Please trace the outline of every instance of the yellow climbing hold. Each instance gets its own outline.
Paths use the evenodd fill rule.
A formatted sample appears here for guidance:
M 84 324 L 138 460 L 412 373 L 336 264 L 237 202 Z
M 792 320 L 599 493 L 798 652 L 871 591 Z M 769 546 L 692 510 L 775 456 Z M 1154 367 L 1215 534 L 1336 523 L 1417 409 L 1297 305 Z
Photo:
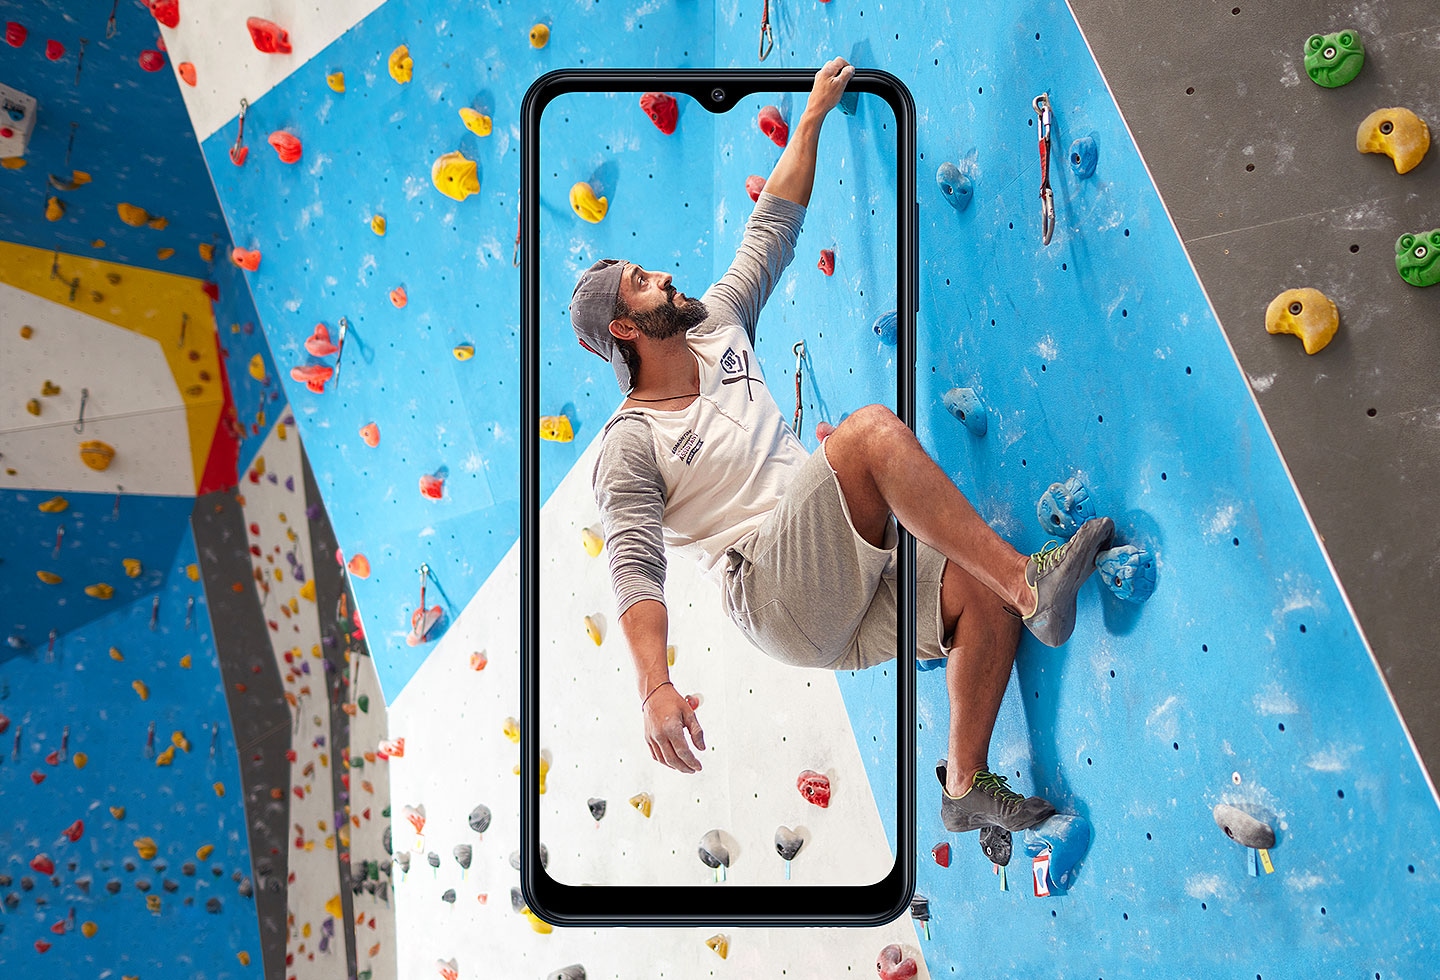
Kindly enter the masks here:
M 52 397 L 60 394 L 62 389 L 51 381 L 47 379 L 43 382 L 41 395 L 45 397 Z
M 1290 334 L 1300 337 L 1307 354 L 1314 354 L 1321 350 L 1334 338 L 1339 326 L 1339 313 L 1334 303 L 1324 293 L 1312 288 L 1302 288 L 1283 291 L 1271 301 L 1266 311 L 1266 329 L 1271 334 Z
M 132 682 L 132 687 L 143 701 L 148 700 L 149 694 L 148 684 L 147 686 L 143 680 L 136 680 Z
M 567 442 L 573 441 L 574 435 L 572 425 L 567 415 L 562 415 L 541 417 L 539 421 L 539 434 L 541 439 L 546 441 Z
M 73 763 L 77 769 L 84 769 L 88 762 L 88 755 L 83 752 L 77 752 L 72 757 Z
M 584 220 L 591 223 L 599 223 L 605 216 L 608 210 L 608 200 L 604 197 L 597 198 L 591 185 L 586 182 L 582 181 L 573 185 L 570 192 L 570 203 L 576 214 Z
M 248 966 L 250 963 L 250 957 L 247 951 L 242 950 L 237 953 L 237 959 L 242 966 Z
M 728 954 L 728 939 L 722 934 L 718 934 L 709 938 L 705 941 L 706 945 L 715 952 L 723 959 L 726 959 Z
M 172 764 L 175 753 L 175 746 L 169 746 L 157 756 L 155 761 L 157 766 L 168 766 Z
M 20 330 L 20 335 L 22 339 L 30 339 L 34 333 L 33 327 L 29 325 L 23 325 Z
M 214 851 L 214 845 L 210 844 L 205 844 L 196 850 L 196 858 L 201 861 L 207 860 Z
M 158 914 L 162 909 L 162 902 L 160 894 L 150 894 L 146 896 L 146 906 L 148 911 Z
M 539 763 L 538 793 L 542 795 L 546 792 L 546 778 L 550 765 L 545 757 L 541 756 Z
M 198 564 L 194 563 L 188 563 L 185 570 L 188 578 L 192 581 L 198 581 L 200 576 Z
M 474 354 L 474 348 L 472 344 L 468 343 L 462 343 L 454 347 L 452 351 L 453 355 L 457 360 L 466 361 L 472 358 Z
M 249 363 L 249 372 L 253 379 L 262 383 L 266 382 L 266 376 L 265 363 L 262 355 L 257 353 L 253 355 Z
M 411 81 L 413 69 L 413 60 L 410 56 L 407 45 L 402 44 L 393 50 L 388 59 L 389 73 L 396 82 L 403 84 Z
M 459 109 L 459 113 L 465 126 L 472 132 L 481 137 L 488 137 L 492 131 L 492 122 L 491 117 L 469 107 L 463 107 Z
M 133 843 L 140 857 L 144 860 L 152 860 L 155 856 L 158 850 L 157 843 L 151 838 L 146 836 L 136 839 Z
M 27 161 L 22 157 L 7 157 L 0 160 L 0 167 L 13 170 L 20 169 L 27 165 Z
M 376 214 L 371 218 L 370 225 L 372 232 L 378 236 L 384 236 L 387 228 L 386 220 L 383 215 Z
M 109 811 L 113 818 L 117 820 L 123 820 L 126 813 L 125 807 L 121 806 L 109 806 Z
M 28 400 L 26 406 L 28 413 L 38 417 L 41 413 L 41 405 L 38 399 L 31 398 L 33 399 Z
M 126 203 L 119 203 L 117 207 L 118 216 L 122 222 L 133 227 L 139 227 L 145 224 L 150 219 L 150 215 L 142 208 Z
M 136 559 L 131 559 L 127 558 L 122 560 L 126 575 L 131 578 L 136 578 L 141 574 L 142 570 L 141 562 Z
M 52 585 L 59 584 L 63 581 L 62 577 L 57 574 L 44 570 L 37 570 L 36 575 L 43 583 Z
M 521 913 L 528 919 L 533 930 L 538 933 L 543 934 L 548 934 L 553 931 L 553 927 L 539 918 L 526 906 L 521 908 Z
M 215 246 L 211 243 L 200 243 L 198 246 L 198 252 L 203 261 L 208 263 L 213 261 L 215 253 Z
M 97 583 L 85 587 L 84 591 L 88 595 L 94 598 L 105 600 L 112 598 L 114 593 L 114 588 L 106 583 Z
M 630 798 L 629 803 L 648 819 L 651 815 L 652 799 L 648 793 L 642 792 Z
M 341 897 L 338 893 L 325 903 L 324 910 L 334 918 L 339 920 L 343 915 L 343 909 Z
M 217 796 L 223 798 L 226 792 L 223 782 L 217 782 L 214 783 L 212 788 Z
M 545 47 L 550 37 L 550 29 L 546 24 L 540 23 L 536 23 L 531 29 L 529 33 L 529 39 L 532 46 L 537 49 Z
M 48 199 L 45 214 L 46 219 L 52 222 L 57 221 L 65 214 L 65 203 L 56 197 L 53 196 Z
M 98 440 L 88 440 L 80 444 L 80 454 L 82 462 L 93 470 L 102 471 L 107 470 L 114 457 L 115 453 L 114 448 L 105 442 Z
M 476 162 L 468 159 L 459 150 L 448 152 L 440 156 L 432 166 L 432 182 L 440 192 L 458 201 L 463 201 L 472 194 L 479 193 L 480 187 Z
M 81 931 L 85 938 L 93 938 L 96 934 L 98 930 L 97 924 L 92 921 L 87 921 L 81 924 Z
M 326 79 L 327 83 L 332 90 L 338 93 L 343 93 L 345 90 L 345 77 L 343 71 L 338 71 L 327 74 Z
M 157 249 L 157 258 L 160 260 L 167 260 L 175 255 L 175 249 L 168 247 L 164 247 Z
M 1357 150 L 1363 153 L 1382 153 L 1391 158 L 1398 174 L 1403 174 L 1417 167 L 1428 151 L 1431 139 L 1427 124 L 1411 110 L 1400 107 L 1378 109 L 1365 118 L 1357 129 L 1356 142 Z
M 517 720 L 512 716 L 505 719 L 502 728 L 505 737 L 513 743 L 519 743 L 521 734 Z
M 674 645 L 667 645 L 666 650 L 666 654 L 667 666 L 673 667 L 675 664 L 675 649 Z
M 190 752 L 191 748 L 191 744 L 182 731 L 174 731 L 171 737 L 172 743 L 186 753 Z
M 145 222 L 149 228 L 157 230 L 164 230 L 168 225 L 168 219 L 162 217 L 152 216 Z
M 604 541 L 602 536 L 589 526 L 582 528 L 582 543 L 585 550 L 591 557 L 597 557 L 603 549 Z
M 190 654 L 186 654 L 180 659 L 179 664 L 182 669 L 190 669 L 192 665 L 192 659 Z
M 601 645 L 603 639 L 597 621 L 591 616 L 587 614 L 584 618 L 584 624 L 586 632 L 589 637 L 597 646 Z
M 117 647 L 112 646 L 109 650 L 109 654 L 112 660 L 119 662 L 123 662 L 124 658 L 122 653 L 118 649 Z

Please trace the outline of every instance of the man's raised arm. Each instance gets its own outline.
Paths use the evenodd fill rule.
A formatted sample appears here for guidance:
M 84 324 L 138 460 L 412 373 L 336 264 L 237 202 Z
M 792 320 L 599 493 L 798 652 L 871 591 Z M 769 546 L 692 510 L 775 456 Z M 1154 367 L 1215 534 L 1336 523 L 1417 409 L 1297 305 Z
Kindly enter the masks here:
M 836 57 L 819 70 L 805 108 L 780 157 L 765 185 L 766 192 L 807 208 L 813 187 L 818 143 L 823 122 L 829 111 L 837 105 L 854 70 L 844 59 Z

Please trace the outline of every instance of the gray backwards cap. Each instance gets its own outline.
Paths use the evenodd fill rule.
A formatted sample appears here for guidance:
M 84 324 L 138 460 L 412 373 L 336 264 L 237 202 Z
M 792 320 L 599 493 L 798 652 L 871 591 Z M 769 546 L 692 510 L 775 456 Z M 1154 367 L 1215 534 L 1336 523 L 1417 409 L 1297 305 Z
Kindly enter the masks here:
M 581 345 L 609 362 L 614 370 L 621 390 L 627 394 L 634 387 L 629 369 L 609 327 L 620 288 L 625 262 L 618 259 L 601 259 L 582 273 L 574 289 L 569 309 L 574 330 Z

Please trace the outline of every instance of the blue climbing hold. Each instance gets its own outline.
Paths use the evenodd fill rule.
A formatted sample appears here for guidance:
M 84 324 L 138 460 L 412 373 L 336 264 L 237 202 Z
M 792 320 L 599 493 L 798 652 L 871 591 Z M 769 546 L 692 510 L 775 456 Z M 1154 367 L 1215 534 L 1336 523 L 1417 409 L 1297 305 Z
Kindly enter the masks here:
M 1093 137 L 1087 136 L 1076 139 L 1071 145 L 1069 155 L 1070 164 L 1073 171 L 1078 178 L 1085 179 L 1093 175 L 1098 162 L 1098 145 Z
M 843 115 L 852 116 L 856 115 L 858 104 L 858 93 L 853 91 L 847 91 L 841 97 L 838 106 Z
M 941 164 L 936 173 L 937 184 L 948 202 L 958 211 L 963 212 L 970 204 L 973 198 L 973 183 L 970 177 L 959 170 L 954 164 L 947 161 Z
M 977 437 L 983 437 L 987 431 L 987 413 L 974 389 L 957 387 L 949 390 L 943 395 L 942 400 L 947 410 L 964 424 Z
M 898 337 L 898 310 L 889 310 L 879 316 L 873 324 L 873 331 L 880 339 L 882 343 L 888 346 L 896 346 Z
M 1155 587 L 1155 566 L 1153 557 L 1148 551 L 1133 545 L 1125 545 L 1102 551 L 1097 555 L 1095 563 L 1106 586 L 1120 599 L 1133 602 L 1143 602 L 1151 596 Z
M 1027 853 L 1033 857 L 1039 856 L 1049 849 L 1050 855 L 1049 873 L 1052 884 L 1062 889 L 1068 888 L 1073 881 L 1076 866 L 1086 853 L 1091 842 L 1091 829 L 1087 819 L 1077 815 L 1057 813 L 1036 826 L 1025 831 L 1024 840 Z
M 1037 516 L 1042 527 L 1048 535 L 1070 539 L 1085 521 L 1097 516 L 1087 489 L 1078 477 L 1070 477 L 1062 484 L 1053 482 L 1037 503 Z

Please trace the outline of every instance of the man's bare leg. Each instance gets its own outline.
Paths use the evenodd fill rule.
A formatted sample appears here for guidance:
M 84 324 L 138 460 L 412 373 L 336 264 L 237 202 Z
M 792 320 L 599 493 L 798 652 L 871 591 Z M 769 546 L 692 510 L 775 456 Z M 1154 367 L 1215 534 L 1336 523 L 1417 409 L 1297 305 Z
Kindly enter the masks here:
M 885 407 L 872 404 L 851 413 L 825 440 L 824 447 L 829 465 L 835 471 L 854 526 L 865 539 L 879 547 L 890 513 L 918 539 L 927 543 L 987 587 L 1007 605 L 1025 616 L 1035 611 L 1036 601 L 1026 584 L 1025 574 L 1028 557 L 1017 552 L 980 517 L 961 492 L 929 456 L 907 425 Z
M 988 751 L 996 718 L 1013 667 L 1021 624 L 1004 610 L 1001 599 L 953 562 L 946 562 L 942 575 L 940 598 L 942 624 L 953 637 L 945 670 L 950 715 L 945 792 L 957 798 L 970 788 L 973 775 L 988 767 Z

